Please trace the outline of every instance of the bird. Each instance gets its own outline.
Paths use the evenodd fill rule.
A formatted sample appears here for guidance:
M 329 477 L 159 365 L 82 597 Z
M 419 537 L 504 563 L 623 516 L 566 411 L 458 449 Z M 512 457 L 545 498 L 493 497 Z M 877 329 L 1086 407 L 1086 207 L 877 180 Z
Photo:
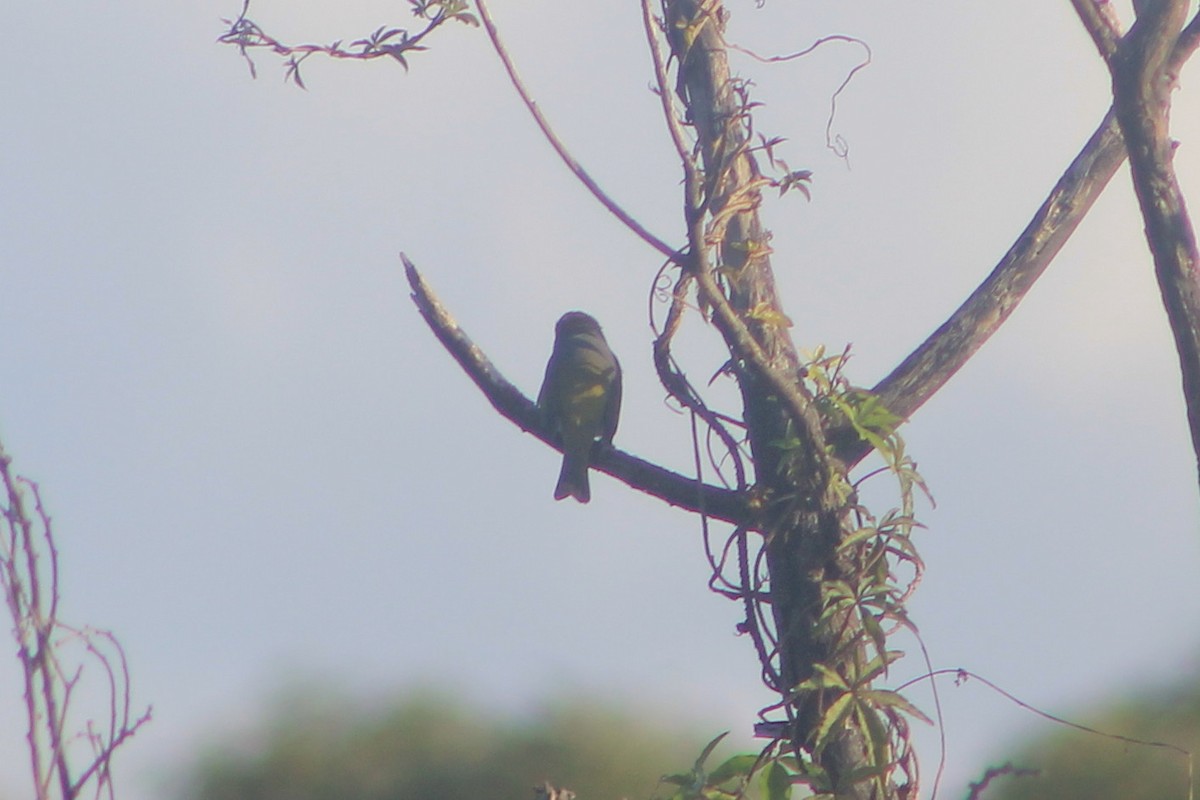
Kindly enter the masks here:
M 554 343 L 537 401 L 543 420 L 552 433 L 560 437 L 563 455 L 561 470 L 554 494 L 556 501 L 571 496 L 581 503 L 590 502 L 588 471 L 596 439 L 610 446 L 618 424 L 622 391 L 622 374 L 620 364 L 608 345 L 597 319 L 582 311 L 568 311 L 556 322 Z

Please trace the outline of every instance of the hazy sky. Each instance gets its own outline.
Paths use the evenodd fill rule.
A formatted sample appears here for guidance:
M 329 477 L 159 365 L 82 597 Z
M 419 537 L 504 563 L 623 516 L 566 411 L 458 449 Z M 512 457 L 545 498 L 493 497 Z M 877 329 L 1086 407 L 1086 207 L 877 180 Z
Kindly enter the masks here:
M 497 416 L 432 337 L 410 301 L 396 253 L 408 253 L 470 334 L 518 386 L 535 395 L 558 315 L 573 307 L 596 314 L 627 371 L 619 446 L 681 470 L 691 463 L 687 421 L 668 409 L 651 367 L 645 308 L 659 258 L 595 205 L 539 138 L 478 29 L 450 27 L 405 72 L 392 63 L 306 62 L 307 92 L 283 83 L 279 62 L 259 54 L 257 82 L 234 50 L 213 43 L 241 0 L 9 3 L 0 64 L 0 436 L 20 471 L 41 482 L 62 549 L 65 618 L 115 631 L 127 648 L 138 702 L 154 704 L 155 717 L 120 756 L 122 797 L 154 798 L 157 778 L 197 746 L 253 719 L 278 689 L 311 678 L 363 694 L 441 680 L 487 705 L 518 710 L 562 691 L 626 699 L 713 729 L 747 731 L 767 697 L 748 641 L 735 637 L 738 607 L 708 592 L 697 520 L 597 475 L 588 507 L 551 499 L 559 456 Z M 930 569 L 911 609 L 937 667 L 968 667 L 1052 712 L 1071 715 L 1133 687 L 1185 678 L 1198 667 L 1200 504 L 1174 354 L 1125 170 L 1010 322 L 903 432 L 938 501 L 918 541 Z M 815 171 L 812 202 L 793 194 L 767 208 L 782 296 L 800 347 L 855 345 L 850 378 L 870 386 L 921 341 L 993 267 L 1108 108 L 1108 75 L 1065 0 L 814 2 L 737 0 L 729 37 L 762 53 L 791 52 L 830 32 L 868 40 L 874 57 L 841 98 L 833 128 L 851 144 L 849 168 L 823 147 L 829 96 L 862 50 L 836 45 L 784 66 L 734 61 L 763 103 L 758 129 L 790 139 L 780 151 L 792 167 Z M 682 242 L 677 164 L 658 116 L 636 3 L 495 0 L 494 12 L 532 92 L 577 156 L 612 194 L 661 237 Z M 978 686 L 944 689 L 952 796 L 1017 738 L 1048 728 Z M 352 40 L 384 24 L 412 24 L 405 4 L 389 0 L 254 0 L 252 18 L 283 40 Z M 1192 64 L 1176 97 L 1177 166 L 1195 205 L 1200 203 L 1200 71 Z M 0 663 L 0 786 L 22 787 L 20 688 L 15 659 Z M 711 374 L 710 333 L 692 322 L 696 375 Z M 926 777 L 937 760 L 932 733 L 921 733 Z

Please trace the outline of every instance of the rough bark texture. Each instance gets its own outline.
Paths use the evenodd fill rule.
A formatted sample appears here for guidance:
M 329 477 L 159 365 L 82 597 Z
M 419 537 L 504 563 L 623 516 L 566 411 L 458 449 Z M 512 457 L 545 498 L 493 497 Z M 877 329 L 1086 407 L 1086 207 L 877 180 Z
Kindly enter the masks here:
M 707 209 L 713 218 L 726 220 L 717 246 L 730 304 L 760 349 L 765 364 L 753 364 L 730 334 L 722 329 L 734 355 L 758 487 L 763 490 L 771 510 L 764 525 L 772 609 L 779 645 L 780 690 L 785 694 L 812 674 L 814 663 L 833 663 L 833 642 L 820 640 L 816 634 L 821 605 L 820 582 L 839 575 L 834 553 L 841 534 L 841 510 L 829 486 L 840 468 L 827 457 L 823 432 L 813 409 L 797 411 L 774 391 L 768 370 L 799 385 L 799 360 L 782 317 L 767 249 L 753 247 L 763 239 L 757 211 L 757 193 L 745 190 L 755 185 L 761 176 L 751 153 L 745 150 L 745 128 L 736 121 L 742 110 L 731 80 L 720 28 L 724 13 L 719 3 L 676 0 L 665 3 L 668 37 L 679 66 L 678 92 L 699 140 L 706 184 Z M 870 782 L 851 785 L 845 778 L 852 772 L 869 766 L 860 733 L 846 726 L 819 757 L 820 764 L 848 798 L 871 798 Z M 792 704 L 790 737 L 795 747 L 802 750 L 811 740 L 821 710 L 812 699 Z M 800 441 L 797 450 L 782 450 L 777 443 L 791 438 Z
M 961 368 L 1006 320 L 1079 225 L 1128 154 L 1115 108 L 1110 111 L 1056 184 L 1033 218 L 991 273 L 945 323 L 872 389 L 892 412 L 906 420 Z M 1200 300 L 1194 269 L 1190 282 L 1184 271 L 1171 269 L 1165 282 L 1161 268 L 1158 273 L 1183 361 L 1190 345 L 1193 360 Z M 1111 16 L 1111 9 L 1088 0 L 1074 0 L 1101 54 L 1115 52 L 1117 32 Z M 1168 76 L 1175 75 L 1200 44 L 1200 14 L 1196 15 L 1179 37 L 1167 36 L 1173 43 L 1164 70 Z M 862 459 L 871 449 L 849 429 L 838 429 L 829 434 L 838 457 L 852 465 Z M 1189 400 L 1189 417 L 1200 460 L 1200 442 L 1196 442 L 1200 403 L 1200 388 L 1195 377 L 1185 380 L 1185 395 Z M 1182 196 L 1165 217 L 1181 222 Z M 1180 331 L 1191 332 L 1191 342 L 1179 342 Z M 1183 321 L 1177 328 L 1174 319 Z
M 1193 445 L 1200 471 L 1200 262 L 1195 235 L 1173 167 L 1174 144 L 1169 135 L 1170 96 L 1175 80 L 1167 62 L 1188 12 L 1189 0 L 1159 0 L 1144 4 L 1139 19 L 1108 62 L 1113 76 L 1114 107 L 1129 153 L 1132 178 L 1145 224 L 1145 232 L 1154 260 L 1156 274 L 1180 360 L 1182 381 Z
M 1126 151 L 1113 112 L 1109 112 L 1023 231 L 989 275 L 965 302 L 895 369 L 872 389 L 891 412 L 906 420 L 924 403 L 934 395 L 984 344 L 1008 318 L 1078 226 L 1124 160 Z M 839 456 L 853 464 L 865 456 L 871 449 L 850 430 L 843 430 L 833 436 Z

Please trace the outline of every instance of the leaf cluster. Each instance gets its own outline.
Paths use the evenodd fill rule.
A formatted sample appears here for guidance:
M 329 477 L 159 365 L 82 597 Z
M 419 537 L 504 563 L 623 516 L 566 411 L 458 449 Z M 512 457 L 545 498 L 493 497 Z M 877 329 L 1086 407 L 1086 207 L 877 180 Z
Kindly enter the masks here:
M 789 760 L 783 757 L 767 758 L 765 754 L 739 754 L 729 757 L 711 770 L 705 766 L 713 752 L 729 732 L 717 736 L 707 744 L 690 771 L 665 775 L 661 782 L 676 787 L 674 792 L 661 800 L 736 800 L 751 795 L 767 800 L 787 800 L 793 781 L 784 763 Z
M 871 780 L 883 797 L 898 766 L 915 782 L 907 719 L 931 720 L 899 692 L 873 686 L 904 653 L 888 647 L 888 637 L 901 628 L 917 633 L 904 608 L 925 567 L 911 535 L 920 525 L 914 514 L 916 489 L 929 493 L 897 430 L 902 421 L 875 394 L 852 385 L 843 374 L 850 348 L 831 356 L 821 346 L 804 362 L 801 375 L 826 430 L 847 426 L 877 451 L 885 465 L 852 484 L 845 475 L 836 475 L 830 489 L 844 509 L 841 536 L 835 548 L 837 567 L 819 582 L 820 602 L 816 639 L 830 643 L 827 660 L 814 663 L 811 676 L 790 689 L 796 702 L 819 709 L 818 719 L 806 748 L 809 756 L 800 763 L 792 779 L 807 784 L 819 796 L 836 795 L 848 785 Z M 846 727 L 858 730 L 868 765 L 840 778 L 840 786 L 820 767 L 822 753 Z M 859 486 L 867 479 L 889 473 L 895 481 L 899 504 L 878 517 L 856 500 Z M 790 438 L 776 444 L 787 452 L 781 469 L 802 470 L 799 440 Z M 912 575 L 903 582 L 894 571 L 897 564 L 907 564 Z

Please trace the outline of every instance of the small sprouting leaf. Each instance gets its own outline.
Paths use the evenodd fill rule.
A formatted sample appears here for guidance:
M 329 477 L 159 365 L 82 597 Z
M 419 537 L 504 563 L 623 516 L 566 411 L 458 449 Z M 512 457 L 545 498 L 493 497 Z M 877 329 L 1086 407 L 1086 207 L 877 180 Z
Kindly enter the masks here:
M 873 394 L 861 389 L 854 389 L 853 393 L 858 419 L 862 425 L 881 430 L 887 430 L 895 427 L 902 423 L 903 419 L 889 410 L 878 395 Z
M 289 80 L 296 84 L 299 88 L 308 90 L 302 78 L 300 71 L 300 65 L 305 56 L 296 57 L 294 54 L 288 61 L 286 65 L 285 78 L 285 82 Z
M 776 182 L 780 190 L 781 196 L 794 189 L 802 193 L 806 199 L 811 200 L 811 192 L 809 185 L 812 180 L 812 172 L 809 170 L 790 171 Z
M 405 70 L 407 72 L 409 69 L 407 61 L 401 53 L 402 51 L 398 48 L 387 48 L 388 55 L 395 59 Z
M 748 316 L 752 319 L 759 321 L 765 324 L 783 328 L 789 328 L 793 326 L 793 322 L 788 316 L 771 304 L 763 300 L 755 306 L 748 312 Z

